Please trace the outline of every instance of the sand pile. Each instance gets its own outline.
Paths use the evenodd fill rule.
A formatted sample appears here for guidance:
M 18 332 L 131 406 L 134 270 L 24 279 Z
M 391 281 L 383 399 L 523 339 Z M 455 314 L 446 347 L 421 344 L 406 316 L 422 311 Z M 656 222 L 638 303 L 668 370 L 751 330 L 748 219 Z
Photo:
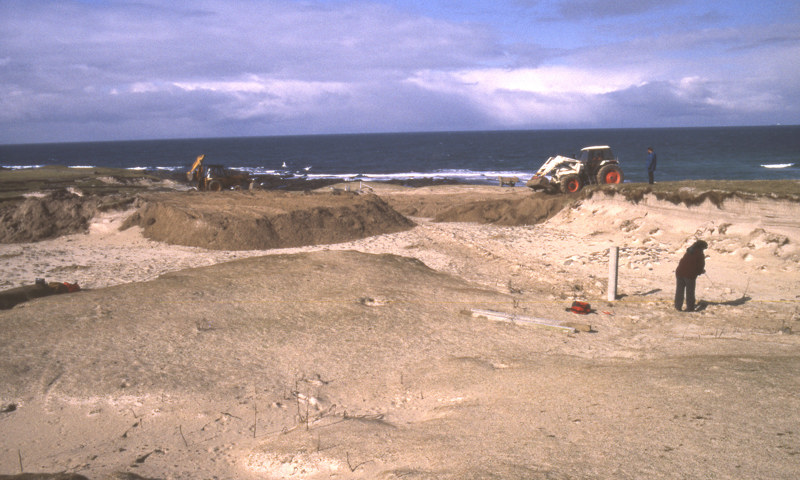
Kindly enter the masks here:
M 576 197 L 536 193 L 525 187 L 509 188 L 500 188 L 493 186 L 469 185 L 408 188 L 395 187 L 384 185 L 373 185 L 375 192 L 383 198 L 396 210 L 406 216 L 432 219 L 437 222 L 469 222 L 507 226 L 522 225 L 534 225 L 545 221 L 576 200 Z
M 391 360 L 398 366 L 418 362 L 417 352 L 444 341 L 442 327 L 432 328 L 433 319 L 456 318 L 464 336 L 474 320 L 459 318 L 460 308 L 512 303 L 505 295 L 476 288 L 456 278 L 440 274 L 416 260 L 394 255 L 372 255 L 350 251 L 322 251 L 289 255 L 269 255 L 165 274 L 154 280 L 61 296 L 61 302 L 40 301 L 4 312 L 3 325 L 17 333 L 2 347 L 20 353 L 13 359 L 8 357 L 0 363 L 18 365 L 16 369 L 0 369 L 3 398 L 24 398 L 41 387 L 25 380 L 48 376 L 53 364 L 33 360 L 41 355 L 58 357 L 69 363 L 58 380 L 59 395 L 78 397 L 115 394 L 143 395 L 155 389 L 170 394 L 201 392 L 208 396 L 233 399 L 236 395 L 247 395 L 249 381 L 253 378 L 274 393 L 294 385 L 293 371 L 330 378 L 343 378 L 378 371 Z M 40 335 L 36 346 L 26 342 Z
M 336 243 L 382 234 L 406 230 L 413 227 L 414 223 L 398 213 L 377 196 L 351 193 L 310 193 L 257 191 L 253 192 L 188 193 L 172 193 L 149 196 L 142 199 L 136 212 L 125 223 L 122 227 L 141 226 L 147 238 L 172 244 L 223 250 L 254 250 Z
M 85 232 L 91 221 L 98 213 L 113 209 L 123 208 L 133 201 L 131 197 L 108 197 L 90 196 L 86 197 L 63 190 L 39 196 L 31 196 L 20 202 L 9 202 L 0 204 L 0 243 L 34 242 L 69 234 Z
M 519 198 L 497 199 L 473 202 L 462 205 L 456 205 L 443 211 L 435 216 L 434 220 L 438 222 L 462 222 L 489 223 L 508 226 L 519 225 L 534 225 L 547 220 L 559 212 L 565 206 L 565 199 L 560 196 L 551 196 L 531 194 Z

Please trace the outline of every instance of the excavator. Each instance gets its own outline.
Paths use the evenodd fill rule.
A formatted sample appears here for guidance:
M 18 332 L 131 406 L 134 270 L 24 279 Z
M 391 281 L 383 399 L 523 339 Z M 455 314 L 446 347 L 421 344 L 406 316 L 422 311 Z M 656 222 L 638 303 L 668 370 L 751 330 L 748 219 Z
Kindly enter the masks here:
M 204 190 L 204 182 L 202 181 L 203 177 L 203 162 L 205 155 L 201 153 L 196 159 L 189 172 L 187 172 L 187 180 L 191 183 L 196 183 L 198 190 Z
M 196 159 L 190 170 L 187 173 L 187 180 L 191 183 L 196 184 L 198 191 L 220 191 L 224 189 L 253 189 L 255 184 L 254 180 L 250 175 L 243 173 L 235 173 L 230 171 L 221 165 L 211 165 L 205 166 L 204 163 L 205 154 L 201 154 Z

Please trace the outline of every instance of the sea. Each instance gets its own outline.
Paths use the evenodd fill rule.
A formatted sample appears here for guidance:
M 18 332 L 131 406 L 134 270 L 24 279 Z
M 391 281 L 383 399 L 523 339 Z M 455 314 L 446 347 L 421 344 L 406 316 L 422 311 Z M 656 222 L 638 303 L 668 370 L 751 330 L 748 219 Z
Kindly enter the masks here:
M 800 179 L 800 126 L 777 126 L 749 127 L 643 128 L 501 131 L 390 133 L 246 137 L 0 145 L 0 167 L 16 169 L 55 165 L 74 167 L 107 167 L 181 173 L 188 170 L 197 156 L 204 153 L 206 164 L 218 164 L 260 175 L 276 175 L 314 179 L 367 180 L 393 180 L 430 179 L 475 184 L 497 184 L 497 176 L 516 176 L 525 182 L 552 155 L 574 156 L 584 146 L 609 145 L 619 160 L 626 182 L 647 182 L 647 147 L 653 147 L 657 155 L 656 181 L 702 180 L 755 180 Z

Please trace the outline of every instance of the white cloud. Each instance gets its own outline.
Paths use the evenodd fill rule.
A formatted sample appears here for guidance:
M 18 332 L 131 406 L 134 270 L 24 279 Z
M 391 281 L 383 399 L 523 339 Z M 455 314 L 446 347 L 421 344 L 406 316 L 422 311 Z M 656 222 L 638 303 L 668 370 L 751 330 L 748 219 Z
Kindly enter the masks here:
M 209 91 L 236 94 L 249 94 L 260 93 L 285 98 L 296 96 L 303 98 L 311 98 L 320 94 L 333 93 L 341 93 L 347 90 L 347 84 L 340 82 L 331 82 L 265 79 L 256 76 L 243 80 L 221 81 L 200 81 L 174 82 L 173 85 L 185 91 L 207 90 Z
M 489 94 L 500 91 L 511 91 L 544 94 L 576 93 L 581 94 L 602 94 L 642 82 L 639 74 L 610 70 L 602 68 L 588 68 L 557 66 L 544 66 L 536 68 L 506 69 L 479 69 L 450 72 L 435 72 L 429 71 L 419 72 L 408 81 L 427 88 L 446 91 L 469 89 Z
M 481 69 L 450 72 L 422 71 L 409 78 L 409 82 L 424 89 L 461 97 L 465 101 L 477 106 L 482 110 L 485 116 L 505 126 L 532 126 L 552 122 L 564 124 L 585 124 L 589 122 L 596 109 L 600 108 L 598 96 L 642 84 L 642 79 L 634 72 L 610 71 L 599 68 L 584 68 L 560 66 L 544 66 L 537 68 L 513 69 Z
M 161 91 L 163 89 L 159 85 L 153 82 L 135 82 L 130 86 L 129 91 L 132 93 L 146 94 L 147 93 L 153 93 Z M 112 90 L 112 94 L 119 94 L 119 90 L 115 88 Z

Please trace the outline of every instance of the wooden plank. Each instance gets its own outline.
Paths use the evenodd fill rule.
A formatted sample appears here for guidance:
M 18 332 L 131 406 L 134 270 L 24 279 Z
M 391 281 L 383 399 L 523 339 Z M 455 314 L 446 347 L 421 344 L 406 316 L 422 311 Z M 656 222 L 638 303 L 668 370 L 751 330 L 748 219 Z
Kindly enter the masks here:
M 570 326 L 561 325 L 550 320 L 511 314 L 489 310 L 477 309 L 470 309 L 472 317 L 483 317 L 495 321 L 501 321 L 516 324 L 527 325 L 552 329 L 568 333 L 576 333 L 577 329 Z

